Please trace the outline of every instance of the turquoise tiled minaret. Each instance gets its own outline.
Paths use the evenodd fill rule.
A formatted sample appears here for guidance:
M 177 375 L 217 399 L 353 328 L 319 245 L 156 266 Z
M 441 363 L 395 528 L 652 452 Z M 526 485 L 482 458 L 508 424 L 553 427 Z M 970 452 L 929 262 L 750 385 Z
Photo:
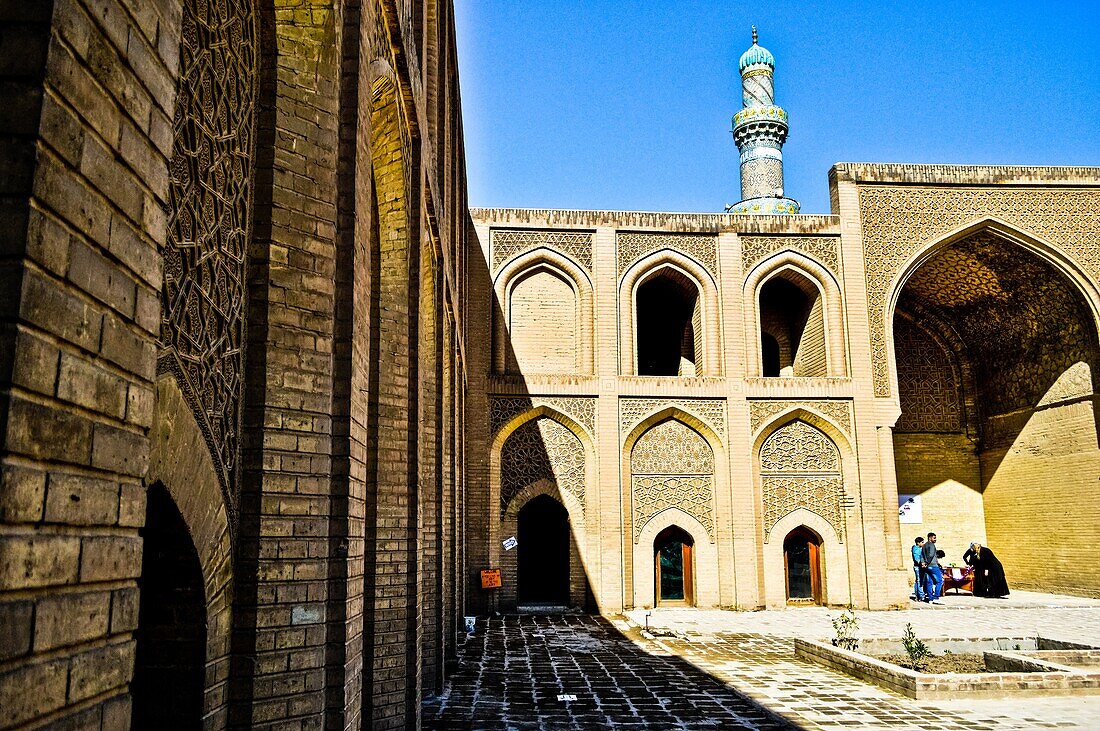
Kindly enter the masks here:
M 740 153 L 740 168 L 742 200 L 728 209 L 730 213 L 767 214 L 795 214 L 799 212 L 799 202 L 784 196 L 782 148 L 788 133 L 788 119 L 786 111 L 774 103 L 773 81 L 775 62 L 773 54 L 758 44 L 757 30 L 753 25 L 752 32 L 753 44 L 740 58 L 739 67 L 742 83 L 743 108 L 733 116 L 733 135 Z

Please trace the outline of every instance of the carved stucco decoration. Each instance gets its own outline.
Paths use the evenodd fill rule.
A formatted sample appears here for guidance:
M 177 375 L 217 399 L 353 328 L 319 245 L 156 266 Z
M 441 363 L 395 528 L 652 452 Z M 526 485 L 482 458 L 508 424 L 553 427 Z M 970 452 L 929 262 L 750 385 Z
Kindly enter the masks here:
M 822 432 L 806 422 L 795 420 L 778 429 L 761 446 L 759 453 L 764 513 L 765 540 L 767 540 L 774 525 L 785 516 L 801 507 L 815 513 L 829 522 L 842 540 L 844 535 L 844 521 L 843 510 L 851 504 L 845 497 L 839 452 L 834 443 Z
M 560 231 L 493 229 L 490 234 L 493 272 L 497 271 L 504 263 L 520 254 L 540 248 L 545 248 L 562 253 L 582 266 L 591 274 L 592 268 L 592 258 L 593 236 L 592 232 L 576 231 Z
M 639 423 L 647 416 L 669 407 L 675 407 L 698 418 L 719 436 L 724 437 L 726 433 L 726 403 L 724 399 L 662 399 L 640 398 L 621 398 L 619 402 L 620 418 L 620 434 L 623 438 Z
M 741 245 L 743 271 L 747 272 L 759 262 L 778 252 L 790 249 L 806 256 L 822 264 L 839 278 L 840 271 L 839 256 L 839 238 L 834 236 L 740 236 L 739 240 Z
M 524 423 L 509 436 L 501 449 L 500 510 L 503 514 L 514 497 L 525 488 L 534 483 L 545 479 L 554 482 L 562 492 L 572 495 L 583 510 L 585 503 L 585 450 L 579 438 L 564 425 L 548 417 L 541 417 Z
M 669 508 L 679 508 L 693 517 L 706 529 L 710 541 L 714 542 L 714 456 L 710 446 L 703 437 L 684 423 L 671 419 L 653 426 L 635 442 L 631 454 L 631 490 L 633 509 L 634 541 L 637 542 L 646 523 L 657 514 Z
M 851 405 L 849 401 L 827 400 L 755 400 L 750 402 L 750 418 L 751 430 L 754 434 L 773 417 L 778 414 L 793 408 L 802 408 L 825 415 L 846 433 L 851 434 Z
M 965 427 L 962 391 L 951 356 L 940 343 L 921 327 L 907 318 L 899 316 L 895 323 L 894 337 L 899 385 L 899 395 L 902 413 L 895 427 L 897 432 L 963 432 Z
M 906 313 L 918 322 L 939 322 L 955 335 L 950 338 L 973 370 L 981 410 L 986 416 L 1034 407 L 1058 380 L 1077 363 L 1095 363 L 1096 335 L 1088 305 L 1074 285 L 1048 262 L 990 232 L 982 230 L 936 253 L 913 274 L 898 298 L 895 327 L 900 330 Z M 902 381 L 901 345 L 905 344 L 895 332 L 895 351 L 899 353 L 898 374 L 902 395 L 914 390 L 912 383 Z M 1086 396 L 1092 393 L 1091 383 L 1085 382 L 1080 392 L 1069 396 Z
M 889 357 L 886 347 L 885 307 L 889 288 L 900 268 L 919 248 L 951 231 L 987 217 L 996 218 L 1059 247 L 1078 262 L 1092 277 L 1100 277 L 1100 191 L 1068 188 L 929 188 L 876 185 L 859 186 L 859 203 L 863 241 L 872 346 L 872 361 L 875 396 L 890 396 Z
M 595 432 L 595 419 L 596 399 L 583 397 L 535 397 L 490 397 L 489 404 L 490 438 L 494 437 L 504 425 L 520 414 L 542 406 L 553 408 L 571 418 L 587 430 L 590 435 Z
M 246 311 L 246 256 L 251 233 L 251 202 L 253 181 L 256 45 L 253 5 L 243 0 L 225 0 L 207 3 L 184 2 L 180 51 L 180 72 L 173 127 L 174 139 L 170 168 L 168 237 L 164 251 L 163 309 L 158 371 L 173 373 L 207 440 L 228 505 L 235 514 L 238 473 Z
M 653 252 L 664 249 L 670 249 L 687 255 L 697 261 L 717 280 L 717 237 L 713 235 L 674 233 L 639 233 L 627 232 L 617 234 L 617 248 L 618 270 L 620 276 L 636 261 Z

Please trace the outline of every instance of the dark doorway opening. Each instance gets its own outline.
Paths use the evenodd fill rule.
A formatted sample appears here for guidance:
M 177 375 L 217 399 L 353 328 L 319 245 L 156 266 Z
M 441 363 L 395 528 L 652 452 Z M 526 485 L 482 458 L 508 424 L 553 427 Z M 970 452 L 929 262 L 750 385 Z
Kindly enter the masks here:
M 569 562 L 570 534 L 567 510 L 558 502 L 547 495 L 539 495 L 528 502 L 518 514 L 517 601 L 519 605 L 567 606 L 569 602 Z
M 792 271 L 784 271 L 766 282 L 760 290 L 759 296 L 762 375 L 766 377 L 788 376 L 811 377 L 827 375 L 823 301 L 817 288 L 810 280 Z
M 687 532 L 674 525 L 660 532 L 654 542 L 656 595 L 657 605 L 675 605 L 694 606 L 693 555 L 693 540 Z
M 698 288 L 687 277 L 674 270 L 667 269 L 638 286 L 636 304 L 638 374 L 657 376 L 696 376 L 701 365 L 700 353 L 702 324 Z
M 787 596 L 787 601 L 791 604 L 822 604 L 820 564 L 821 539 L 813 532 L 801 525 L 786 536 L 783 543 Z
M 200 728 L 202 724 L 207 629 L 204 586 L 200 561 L 186 525 L 168 492 L 159 482 L 148 488 L 146 521 L 142 533 L 144 539 L 134 680 L 132 686 L 133 701 L 131 727 L 135 729 L 178 728 Z

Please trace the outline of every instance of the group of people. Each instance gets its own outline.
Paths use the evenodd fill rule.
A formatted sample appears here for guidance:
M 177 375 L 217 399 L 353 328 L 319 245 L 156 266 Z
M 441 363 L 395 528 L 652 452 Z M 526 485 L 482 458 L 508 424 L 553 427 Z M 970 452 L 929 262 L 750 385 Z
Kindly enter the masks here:
M 939 599 L 942 595 L 944 582 L 943 569 L 939 561 L 947 555 L 936 546 L 937 537 L 934 532 L 929 532 L 926 539 L 917 535 L 911 548 L 915 578 L 914 591 L 914 600 L 934 604 L 940 604 Z M 963 556 L 963 561 L 973 569 L 973 595 L 981 597 L 1003 597 L 1008 595 L 1009 591 L 1002 564 L 990 549 L 977 542 L 972 542 Z

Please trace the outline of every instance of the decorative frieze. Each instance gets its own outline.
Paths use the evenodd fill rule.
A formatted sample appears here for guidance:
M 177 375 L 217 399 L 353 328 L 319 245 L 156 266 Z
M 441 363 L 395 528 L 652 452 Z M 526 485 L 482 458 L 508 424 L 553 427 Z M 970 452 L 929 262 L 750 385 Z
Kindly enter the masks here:
M 717 279 L 717 236 L 681 233 L 652 233 L 626 232 L 617 234 L 617 247 L 618 269 L 620 276 L 634 263 L 645 256 L 659 250 L 668 249 L 685 254 L 694 259 L 711 273 Z
M 623 439 L 639 423 L 652 414 L 670 407 L 674 407 L 699 419 L 716 434 L 724 438 L 726 433 L 726 401 L 722 399 L 664 399 L 642 398 L 621 398 L 619 402 L 620 424 L 620 435 Z
M 532 397 L 489 397 L 489 405 L 490 437 L 494 437 L 504 425 L 520 414 L 542 406 L 546 406 L 558 411 L 572 419 L 587 430 L 590 435 L 595 431 L 596 398 L 582 397 L 530 396 Z
M 794 408 L 803 408 L 809 411 L 816 412 L 828 418 L 838 427 L 851 436 L 852 430 L 852 420 L 851 405 L 850 401 L 828 400 L 755 400 L 750 402 L 750 421 L 752 433 L 756 433 L 773 417 L 778 414 Z
M 831 236 L 740 236 L 739 240 L 741 245 L 742 269 L 747 273 L 759 262 L 776 253 L 788 249 L 802 254 L 826 267 L 838 278 L 840 274 L 839 245 L 839 238 Z
M 591 274 L 593 236 L 592 232 L 581 231 L 514 230 L 510 229 L 492 229 L 490 236 L 492 259 L 492 268 L 495 273 L 506 262 L 520 254 L 540 248 L 546 248 L 560 253 L 575 261 Z

